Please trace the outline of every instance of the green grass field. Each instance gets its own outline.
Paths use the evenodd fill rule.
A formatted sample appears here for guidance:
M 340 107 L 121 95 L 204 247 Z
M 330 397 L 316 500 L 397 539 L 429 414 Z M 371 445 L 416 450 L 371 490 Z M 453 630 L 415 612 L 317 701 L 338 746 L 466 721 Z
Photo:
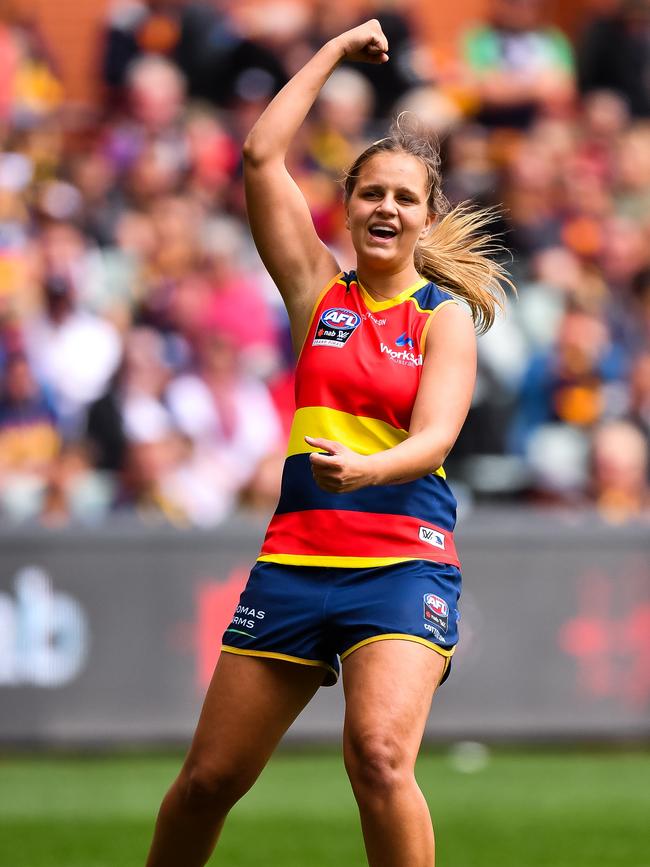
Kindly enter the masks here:
M 650 753 L 643 752 L 496 751 L 483 770 L 468 775 L 455 769 L 445 751 L 423 753 L 417 773 L 435 819 L 440 867 L 650 867 Z M 180 762 L 179 756 L 83 758 L 0 758 L 0 866 L 5 867 L 142 867 L 158 803 Z M 253 791 L 233 811 L 212 864 L 241 867 L 363 867 L 365 863 L 356 811 L 339 755 L 332 753 L 285 752 L 276 756 Z

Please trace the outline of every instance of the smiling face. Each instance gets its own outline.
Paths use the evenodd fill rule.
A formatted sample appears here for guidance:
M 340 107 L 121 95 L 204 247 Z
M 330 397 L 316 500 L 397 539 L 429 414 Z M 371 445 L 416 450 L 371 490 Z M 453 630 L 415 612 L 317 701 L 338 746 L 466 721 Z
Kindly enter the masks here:
M 362 165 L 354 187 L 347 202 L 346 221 L 359 262 L 366 262 L 376 268 L 395 267 L 402 268 L 412 262 L 416 243 L 428 234 L 433 218 L 428 206 L 428 181 L 427 170 L 420 159 L 404 152 L 382 152 L 374 155 Z

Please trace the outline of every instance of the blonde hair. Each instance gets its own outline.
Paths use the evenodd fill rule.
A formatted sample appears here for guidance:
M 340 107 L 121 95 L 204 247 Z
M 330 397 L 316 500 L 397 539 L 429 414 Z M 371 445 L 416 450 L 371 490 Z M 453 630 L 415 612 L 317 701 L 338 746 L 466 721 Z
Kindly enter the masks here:
M 503 309 L 506 295 L 503 284 L 516 291 L 505 267 L 493 257 L 506 253 L 505 249 L 488 230 L 500 215 L 497 208 L 477 208 L 466 202 L 452 208 L 442 191 L 440 166 L 441 162 L 438 142 L 423 130 L 413 116 L 404 111 L 394 121 L 387 137 L 373 143 L 360 154 L 345 174 L 343 182 L 346 202 L 351 197 L 364 164 L 378 153 L 392 152 L 408 154 L 420 160 L 426 169 L 428 182 L 427 201 L 429 212 L 440 217 L 426 239 L 417 243 L 414 253 L 414 263 L 419 273 L 469 305 L 477 332 L 484 333 L 493 325 L 497 309 Z

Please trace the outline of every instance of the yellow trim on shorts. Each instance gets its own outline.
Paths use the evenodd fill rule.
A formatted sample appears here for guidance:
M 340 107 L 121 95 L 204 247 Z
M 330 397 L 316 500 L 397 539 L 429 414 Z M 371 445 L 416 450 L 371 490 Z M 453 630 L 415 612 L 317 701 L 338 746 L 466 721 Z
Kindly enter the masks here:
M 268 562 L 282 565 L 301 566 L 354 568 L 373 567 L 389 565 L 423 559 L 419 557 L 395 557 L 391 558 L 369 557 L 324 556 L 316 555 L 287 554 L 262 554 L 257 558 L 257 562 Z
M 393 633 L 388 633 L 371 637 L 361 641 L 351 647 L 340 655 L 341 662 L 356 650 L 365 645 L 384 640 L 404 640 L 420 644 L 431 649 L 449 660 L 455 650 L 455 646 L 449 649 L 443 648 L 421 637 L 407 634 Z
M 222 652 L 226 652 L 240 655 L 267 658 L 296 663 L 312 667 L 320 667 L 325 669 L 332 673 L 337 681 L 338 679 L 338 674 L 334 668 L 324 661 L 305 659 L 281 653 L 238 648 L 223 644 L 221 647 Z

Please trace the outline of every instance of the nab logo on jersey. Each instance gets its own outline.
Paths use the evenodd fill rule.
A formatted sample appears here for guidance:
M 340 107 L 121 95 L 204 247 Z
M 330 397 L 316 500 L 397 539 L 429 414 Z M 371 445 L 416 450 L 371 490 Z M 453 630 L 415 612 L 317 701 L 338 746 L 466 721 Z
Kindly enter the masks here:
M 424 620 L 432 623 L 443 632 L 447 632 L 448 624 L 449 607 L 445 600 L 434 594 L 429 593 L 424 595 Z
M 361 323 L 361 317 L 355 312 L 345 308 L 330 308 L 322 312 L 314 336 L 312 346 L 333 346 L 341 349 Z

